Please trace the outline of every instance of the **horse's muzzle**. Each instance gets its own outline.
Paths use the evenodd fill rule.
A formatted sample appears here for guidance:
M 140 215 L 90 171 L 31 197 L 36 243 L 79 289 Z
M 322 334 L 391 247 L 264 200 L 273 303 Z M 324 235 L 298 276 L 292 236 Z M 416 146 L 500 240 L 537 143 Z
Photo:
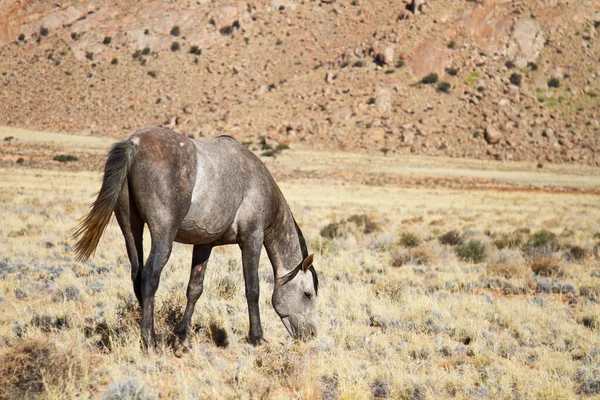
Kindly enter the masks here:
M 299 318 L 292 316 L 282 318 L 282 321 L 289 334 L 295 339 L 305 340 L 309 340 L 316 337 L 317 332 L 316 325 L 312 323 L 308 322 L 306 318 Z

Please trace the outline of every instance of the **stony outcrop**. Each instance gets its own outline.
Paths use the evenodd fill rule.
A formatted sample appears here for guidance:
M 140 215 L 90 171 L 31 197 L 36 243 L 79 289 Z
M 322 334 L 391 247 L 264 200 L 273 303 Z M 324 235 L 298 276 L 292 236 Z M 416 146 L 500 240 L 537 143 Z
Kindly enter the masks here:
M 121 136 L 148 125 L 165 125 L 197 138 L 228 134 L 256 144 L 259 138 L 322 149 L 408 153 L 494 159 L 600 164 L 600 124 L 597 113 L 600 103 L 600 34 L 600 16 L 592 1 L 466 1 L 438 0 L 391 3 L 364 1 L 299 2 L 290 0 L 214 1 L 209 0 L 168 2 L 154 0 L 109 2 L 105 0 L 50 2 L 36 0 L 0 1 L 0 124 L 46 130 Z

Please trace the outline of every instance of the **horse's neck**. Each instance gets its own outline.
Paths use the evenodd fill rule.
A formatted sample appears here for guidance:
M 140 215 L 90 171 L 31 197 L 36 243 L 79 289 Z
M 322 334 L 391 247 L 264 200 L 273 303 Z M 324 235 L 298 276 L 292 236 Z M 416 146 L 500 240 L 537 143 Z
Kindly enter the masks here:
M 285 211 L 281 217 L 273 225 L 265 237 L 264 244 L 270 261 L 273 267 L 275 279 L 284 275 L 298 265 L 303 259 L 302 251 L 296 225 L 288 206 L 286 205 L 284 209 Z

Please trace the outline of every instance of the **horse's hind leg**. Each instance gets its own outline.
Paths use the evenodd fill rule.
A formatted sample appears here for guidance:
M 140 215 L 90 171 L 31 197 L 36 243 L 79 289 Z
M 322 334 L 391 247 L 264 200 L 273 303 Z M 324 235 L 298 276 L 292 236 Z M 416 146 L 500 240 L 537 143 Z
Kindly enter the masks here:
M 187 290 L 187 303 L 184 315 L 177 328 L 176 333 L 178 339 L 175 344 L 175 355 L 179 357 L 185 352 L 189 350 L 189 343 L 187 338 L 195 306 L 199 298 L 203 292 L 203 283 L 208 260 L 212 250 L 212 245 L 195 245 L 193 249 L 192 264 L 190 278 Z
M 119 197 L 115 210 L 115 214 L 125 240 L 128 256 L 131 266 L 131 277 L 136 297 L 141 308 L 141 270 L 143 267 L 143 235 L 144 223 L 139 213 L 132 196 L 130 194 L 128 186 L 126 183 Z

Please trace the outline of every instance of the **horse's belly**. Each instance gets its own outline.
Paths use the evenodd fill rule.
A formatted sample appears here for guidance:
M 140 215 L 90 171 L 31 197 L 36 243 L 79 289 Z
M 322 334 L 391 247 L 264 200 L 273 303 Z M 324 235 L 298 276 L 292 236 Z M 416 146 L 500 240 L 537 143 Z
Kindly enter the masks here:
M 217 216 L 213 216 L 210 220 L 188 214 L 181 224 L 176 234 L 175 241 L 188 244 L 205 244 L 225 241 L 229 241 L 233 227 L 234 220 Z

